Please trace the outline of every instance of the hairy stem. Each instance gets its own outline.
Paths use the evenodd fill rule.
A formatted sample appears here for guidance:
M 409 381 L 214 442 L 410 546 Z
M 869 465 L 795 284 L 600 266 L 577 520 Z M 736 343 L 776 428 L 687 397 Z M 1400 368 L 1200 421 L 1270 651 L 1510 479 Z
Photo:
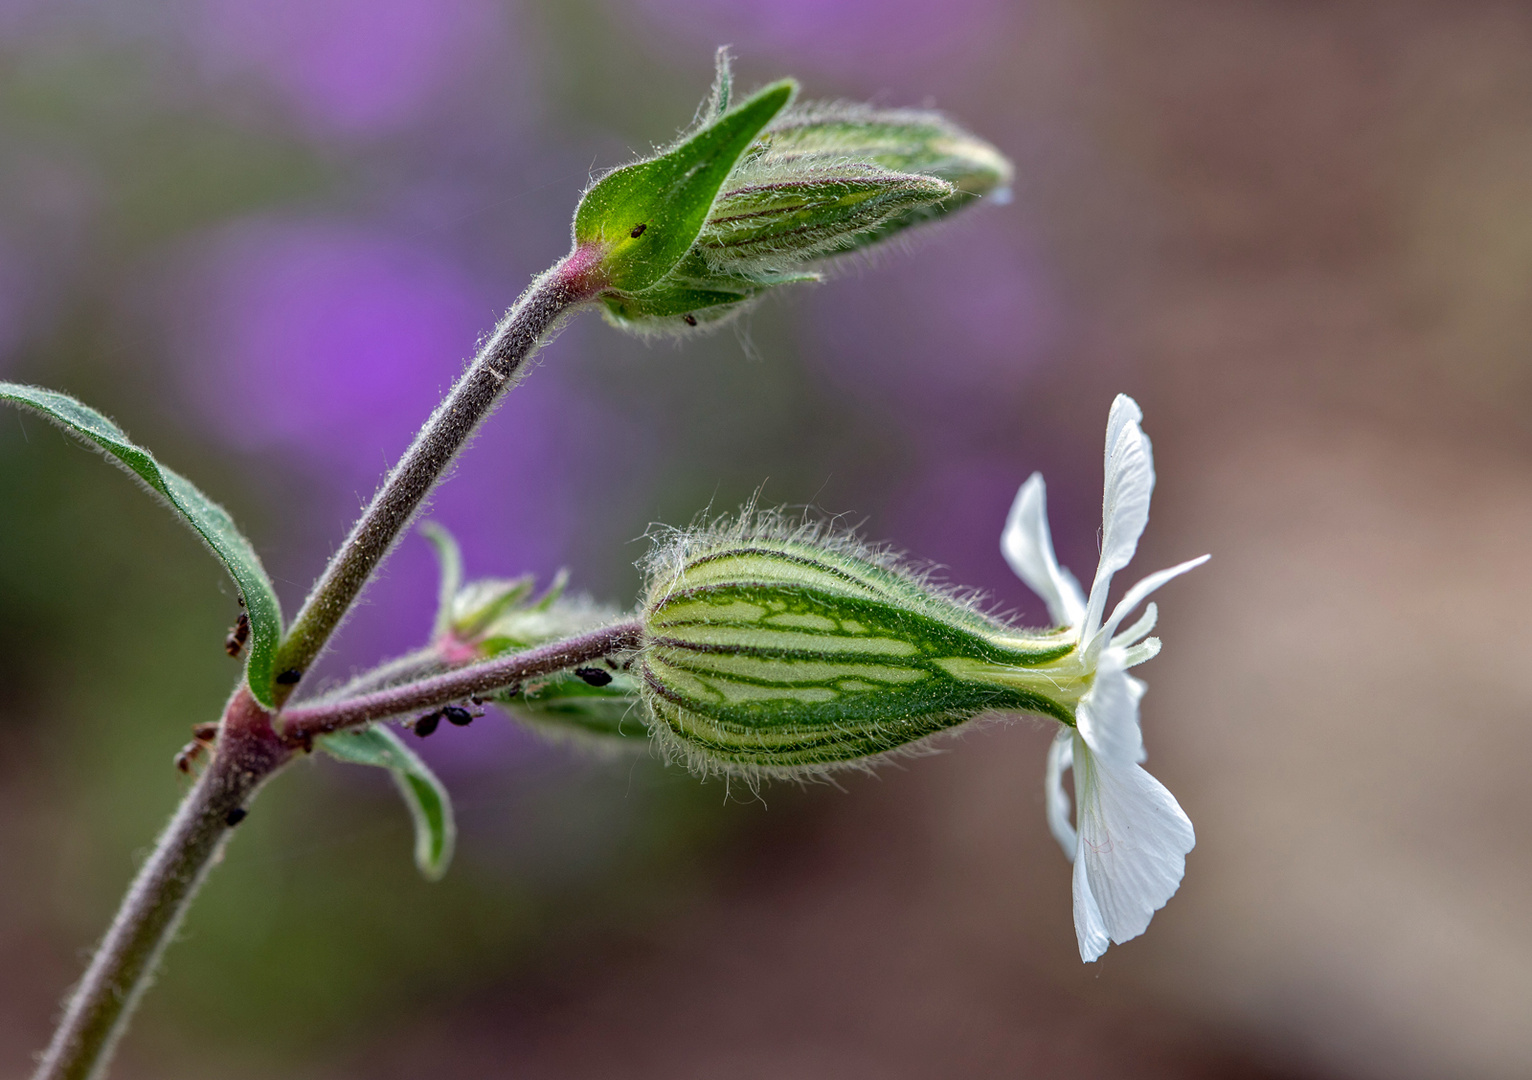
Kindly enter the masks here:
M 360 674 L 340 685 L 326 690 L 303 702 L 303 708 L 348 699 L 390 686 L 420 680 L 455 666 L 444 658 L 442 651 L 434 646 L 428 646 L 384 663 Z
M 282 713 L 282 736 L 291 745 L 306 745 L 316 736 L 407 713 L 439 707 L 475 694 L 496 692 L 531 678 L 547 675 L 638 648 L 643 640 L 641 622 L 620 623 L 524 652 L 458 668 L 430 678 L 343 700 L 290 708 Z
M 232 829 L 245 815 L 245 805 L 262 783 L 288 762 L 305 738 L 278 735 L 268 714 L 241 684 L 224 714 L 214 759 L 186 796 L 131 886 L 82 980 L 74 992 L 33 1080 L 81 1080 L 101 1076 L 173 933 Z M 598 253 L 579 248 L 535 281 L 513 306 L 397 464 L 316 583 L 278 650 L 275 693 L 280 706 L 315 660 L 395 542 L 480 423 L 517 380 L 526 361 L 572 307 L 596 296 L 602 287 Z M 389 674 L 417 678 L 429 659 L 419 654 L 405 659 L 420 665 Z M 569 665 L 552 659 L 553 648 L 539 672 Z M 342 726 L 320 720 L 315 733 Z
M 64 1016 L 36 1072 L 34 1080 L 84 1080 L 102 1075 L 114 1048 L 183 915 L 232 828 L 245 816 L 245 806 L 262 782 L 290 758 L 293 751 L 275 734 L 268 717 L 242 685 L 225 713 L 215 757 L 183 801 L 140 870 L 82 980 L 74 990 Z
M 460 379 L 422 427 L 409 449 L 390 473 L 309 594 L 281 645 L 276 662 L 278 703 L 284 701 L 327 643 L 382 560 L 480 423 L 519 377 L 524 363 L 570 308 L 595 296 L 602 286 L 595 252 L 580 248 L 536 280 L 516 302 Z

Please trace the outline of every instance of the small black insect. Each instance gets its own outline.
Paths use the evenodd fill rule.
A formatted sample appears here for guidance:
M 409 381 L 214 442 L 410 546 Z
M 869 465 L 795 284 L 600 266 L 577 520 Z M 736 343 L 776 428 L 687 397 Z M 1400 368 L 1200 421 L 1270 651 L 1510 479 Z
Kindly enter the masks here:
M 230 827 L 236 826 L 244 820 L 248 816 L 248 812 L 245 808 L 239 807 L 229 810 L 225 817 L 225 824 Z
M 683 316 L 683 321 L 689 326 L 694 327 L 698 325 L 698 321 L 693 314 L 688 313 Z
M 591 667 L 582 667 L 574 669 L 574 674 L 590 685 L 596 687 L 604 686 L 612 682 L 612 677 L 610 673 L 599 668 Z
M 414 730 L 416 735 L 421 738 L 429 737 L 436 730 L 442 717 L 442 711 L 438 710 L 417 719 L 414 724 Z
M 275 676 L 275 682 L 281 685 L 293 685 L 300 681 L 302 677 L 302 672 L 296 669 L 288 669 Z
M 466 726 L 472 723 L 474 716 L 466 709 L 459 706 L 448 706 L 441 710 L 443 717 L 454 726 Z
M 631 238 L 639 238 L 645 231 L 647 227 L 647 223 L 641 223 L 633 228 L 630 234 Z
M 250 632 L 250 624 L 248 614 L 242 610 L 238 616 L 236 622 L 226 637 L 225 646 L 226 653 L 232 658 L 237 658 L 242 652 Z

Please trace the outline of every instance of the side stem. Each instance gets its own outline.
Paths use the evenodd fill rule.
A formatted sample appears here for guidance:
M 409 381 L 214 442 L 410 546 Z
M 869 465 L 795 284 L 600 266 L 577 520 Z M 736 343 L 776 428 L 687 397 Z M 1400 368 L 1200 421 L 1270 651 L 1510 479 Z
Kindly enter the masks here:
M 75 989 L 62 1020 L 35 1073 L 34 1080 L 85 1080 L 102 1075 L 115 1046 L 188 906 L 232 829 L 245 815 L 245 805 L 261 784 L 293 754 L 272 729 L 270 718 L 242 685 L 227 708 L 215 756 L 184 800 L 140 870 L 82 980 Z
M 282 737 L 292 746 L 307 746 L 314 737 L 377 720 L 444 705 L 480 693 L 493 693 L 525 680 L 550 674 L 640 647 L 643 634 L 642 624 L 636 621 L 614 625 L 523 652 L 463 667 L 426 679 L 343 700 L 291 708 L 281 713 Z
M 536 280 L 516 302 L 460 379 L 422 427 L 408 450 L 390 473 L 305 600 L 279 650 L 276 664 L 278 704 L 284 701 L 324 647 L 378 566 L 473 432 L 518 378 L 523 364 L 571 307 L 594 297 L 604 285 L 599 272 L 599 252 L 579 248 Z

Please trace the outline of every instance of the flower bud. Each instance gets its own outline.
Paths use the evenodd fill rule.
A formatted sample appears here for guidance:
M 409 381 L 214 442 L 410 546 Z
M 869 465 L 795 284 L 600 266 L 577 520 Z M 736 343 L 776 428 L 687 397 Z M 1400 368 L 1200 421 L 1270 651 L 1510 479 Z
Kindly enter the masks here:
M 662 155 L 609 174 L 589 190 L 576 216 L 575 243 L 596 252 L 606 286 L 599 294 L 609 323 L 642 334 L 680 334 L 721 322 L 745 310 L 766 291 L 784 284 L 820 280 L 813 262 L 861 250 L 915 224 L 940 217 L 984 194 L 1001 195 L 1011 178 L 1011 165 L 998 150 L 931 111 L 876 109 L 840 103 L 790 107 L 791 83 L 783 82 L 733 106 L 729 56 L 720 49 L 715 83 L 692 135 Z
M 972 600 L 932 584 L 887 555 L 812 527 L 788 528 L 775 516 L 748 515 L 735 525 L 675 535 L 650 562 L 651 582 L 642 614 L 647 638 L 638 663 L 653 730 L 669 756 L 684 758 L 698 771 L 754 776 L 813 773 L 916 747 L 925 739 L 989 712 L 1033 712 L 1074 724 L 1074 704 L 1085 688 L 1066 676 L 1075 641 L 1065 633 L 1018 631 L 978 611 Z
M 475 658 L 487 658 L 507 652 L 531 648 L 551 640 L 572 636 L 614 621 L 620 613 L 585 596 L 566 596 L 567 571 L 561 571 L 541 596 L 533 597 L 533 580 L 530 575 L 515 579 L 486 579 L 465 584 L 453 599 L 449 635 L 452 645 L 461 650 L 471 650 Z
M 548 642 L 581 634 L 617 620 L 619 613 L 584 596 L 566 596 L 567 572 L 561 571 L 541 596 L 534 598 L 534 578 L 528 575 L 512 579 L 483 579 L 463 584 L 461 552 L 450 532 L 430 522 L 421 529 L 435 547 L 442 573 L 439 603 L 433 647 L 443 664 L 453 666 L 537 647 Z M 640 745 L 646 736 L 643 712 L 633 676 L 604 666 L 538 679 L 493 696 L 514 717 L 548 735 Z
M 882 110 L 854 103 L 811 103 L 785 111 L 770 124 L 756 151 L 740 170 L 785 171 L 812 169 L 836 162 L 866 162 L 894 172 L 923 175 L 945 181 L 955 189 L 950 197 L 935 207 L 910 211 L 898 227 L 942 215 L 982 195 L 1007 200 L 1014 169 L 1001 152 L 934 111 L 906 109 Z M 886 224 L 879 236 L 886 236 L 894 229 Z
M 957 193 L 955 186 L 935 176 L 896 172 L 866 162 L 824 162 L 746 167 L 728 181 L 696 242 L 709 266 L 720 271 L 746 275 L 763 270 L 780 270 L 799 262 L 855 250 L 885 226 L 923 212 Z

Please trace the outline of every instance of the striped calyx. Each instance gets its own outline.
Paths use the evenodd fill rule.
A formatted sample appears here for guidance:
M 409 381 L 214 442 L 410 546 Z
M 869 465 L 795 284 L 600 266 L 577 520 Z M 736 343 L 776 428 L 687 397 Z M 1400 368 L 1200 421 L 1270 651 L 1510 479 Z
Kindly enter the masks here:
M 1074 705 L 1088 685 L 1075 658 L 1075 637 L 1069 631 L 1018 631 L 976 611 L 971 604 L 924 581 L 889 558 L 844 539 L 823 537 L 817 530 L 789 530 L 748 520 L 722 533 L 682 534 L 653 561 L 650 591 L 643 611 L 647 640 L 637 665 L 656 736 L 671 755 L 685 758 L 697 770 L 755 776 L 823 771 L 903 749 L 987 712 L 1031 712 L 1074 724 Z

